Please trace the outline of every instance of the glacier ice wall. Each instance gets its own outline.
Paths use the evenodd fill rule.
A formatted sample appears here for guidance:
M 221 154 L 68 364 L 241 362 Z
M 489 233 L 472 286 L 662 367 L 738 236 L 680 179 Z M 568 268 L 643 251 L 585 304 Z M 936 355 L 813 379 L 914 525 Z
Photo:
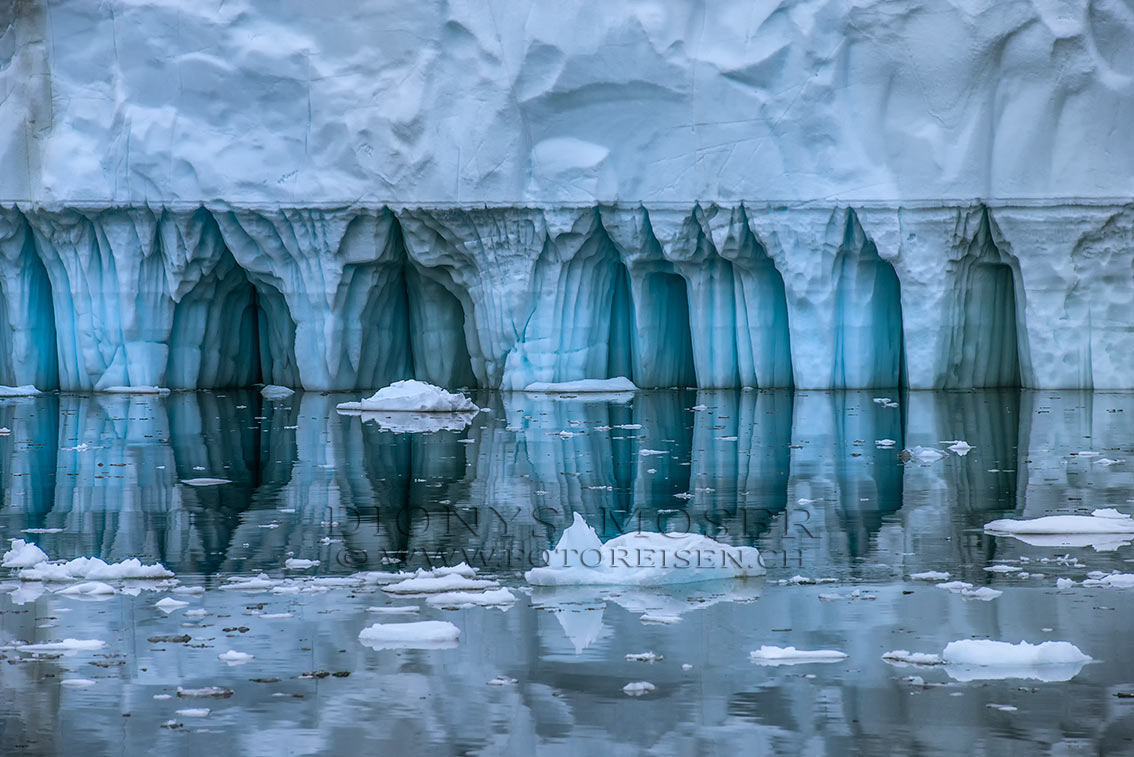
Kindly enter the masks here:
M 695 203 L 687 209 L 639 204 L 566 207 L 390 208 L 115 207 L 100 210 L 17 205 L 0 209 L 0 381 L 69 390 L 102 390 L 121 386 L 228 387 L 263 382 L 316 390 L 367 390 L 410 376 L 447 386 L 522 389 L 532 382 L 627 376 L 641 387 L 954 388 L 992 387 L 1130 388 L 1127 356 L 1134 354 L 1134 204 L 879 205 L 786 207 Z
M 397 7 L 371 0 L 321 6 L 230 0 L 216 7 L 139 0 L 87 3 L 17 0 L 0 6 L 0 382 L 76 391 L 126 386 L 217 387 L 266 382 L 319 390 L 368 390 L 409 375 L 448 386 L 520 389 L 532 382 L 627 376 L 643 387 L 1134 387 L 1125 367 L 1134 353 L 1134 154 L 1126 125 L 1134 121 L 1134 12 L 1122 0 L 902 3 L 868 0 L 665 2 L 647 0 L 420 2 Z
M 173 3 L 154 0 L 17 0 L 0 4 L 0 100 L 0 200 L 134 204 L 221 200 L 306 206 L 313 203 L 524 204 L 839 199 L 846 202 L 869 200 L 1130 197 L 1134 163 L 1127 125 L 1134 121 L 1134 12 L 1124 0 L 943 0 L 934 4 L 880 0 L 722 0 L 713 4 L 660 0 L 483 0 L 423 0 L 395 5 L 377 0 L 332 0 L 321 5 L 232 0 L 221 3 Z

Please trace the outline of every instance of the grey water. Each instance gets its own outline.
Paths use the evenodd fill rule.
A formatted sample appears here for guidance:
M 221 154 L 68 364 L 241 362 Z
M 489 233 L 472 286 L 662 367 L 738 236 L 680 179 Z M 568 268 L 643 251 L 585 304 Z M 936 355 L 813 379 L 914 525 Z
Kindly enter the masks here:
M 50 394 L 0 403 L 1 537 L 33 540 L 52 557 L 158 560 L 197 593 L 170 594 L 168 584 L 121 582 L 115 595 L 82 599 L 0 570 L 0 753 L 5 754 L 408 754 L 1090 754 L 1134 751 L 1134 664 L 1127 653 L 1134 616 L 1128 590 L 1055 585 L 1097 571 L 1131 572 L 1131 546 L 1042 546 L 982 532 L 990 519 L 1134 508 L 1134 394 L 1005 390 L 969 392 L 719 392 L 674 390 L 595 398 L 478 392 L 484 411 L 462 430 L 397 434 L 384 419 L 339 415 L 334 404 L 357 396 L 307 393 L 269 402 L 254 391 L 186 392 L 162 396 Z M 688 530 L 761 550 L 767 576 L 665 589 L 529 589 L 522 575 L 554 542 L 578 512 L 606 539 L 630 530 Z M 231 576 L 344 578 L 361 571 L 427 568 L 466 561 L 511 589 L 518 599 L 510 608 L 441 609 L 367 585 L 311 580 L 292 591 L 233 591 Z M 881 659 L 888 650 L 939 653 L 950 640 L 1070 641 L 1095 661 L 1055 675 L 972 677 L 941 667 L 901 667 Z M 407 618 L 370 611 L 403 604 L 420 607 L 415 619 L 449 620 L 462 630 L 457 644 L 440 649 L 372 649 L 357 638 L 364 626 Z M 762 667 L 748 656 L 762 645 L 844 651 L 840 662 Z M 908 577 L 927 570 L 1004 593 L 984 602 Z M 105 648 L 60 656 L 20 651 L 18 645 L 65 639 L 104 640 Z M 974 449 L 925 463 L 900 451 L 919 446 L 941 449 L 961 438 Z M 232 691 L 224 697 L 180 697 L 178 691 L 214 686 Z M 655 687 L 640 697 L 623 693 L 624 685 L 643 680 Z M 238 666 L 217 658 L 229 649 L 254 656 Z M 320 561 L 311 569 L 286 571 L 288 557 Z M 167 613 L 154 604 L 168 595 L 189 604 Z M 230 483 L 197 487 L 181 482 L 210 476 Z M 625 658 L 648 650 L 664 658 L 647 664 Z M 669 614 L 672 623 L 642 622 L 643 614 Z

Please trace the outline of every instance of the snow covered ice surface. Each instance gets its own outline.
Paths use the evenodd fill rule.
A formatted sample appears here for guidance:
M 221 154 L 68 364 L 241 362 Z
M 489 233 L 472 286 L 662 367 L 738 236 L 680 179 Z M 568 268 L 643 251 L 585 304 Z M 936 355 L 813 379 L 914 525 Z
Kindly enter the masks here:
M 403 380 L 379 390 L 372 396 L 357 402 L 346 402 L 338 404 L 337 409 L 350 411 L 434 413 L 449 413 L 476 412 L 479 408 L 462 394 L 449 392 L 442 388 L 418 380 Z

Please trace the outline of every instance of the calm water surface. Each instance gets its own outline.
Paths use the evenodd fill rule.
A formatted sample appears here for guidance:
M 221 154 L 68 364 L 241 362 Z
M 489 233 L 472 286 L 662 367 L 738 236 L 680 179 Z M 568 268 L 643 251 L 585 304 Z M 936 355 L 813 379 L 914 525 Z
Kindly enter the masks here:
M 1038 392 L 892 393 L 898 409 L 871 401 L 882 393 L 650 392 L 592 400 L 484 393 L 475 398 L 490 410 L 461 431 L 394 433 L 386 420 L 338 415 L 334 404 L 356 396 L 305 394 L 271 402 L 252 391 L 177 393 L 165 397 L 52 395 L 0 402 L 0 488 L 0 537 L 34 539 L 52 558 L 157 559 L 200 594 L 173 595 L 190 605 L 167 614 L 153 605 L 171 593 L 140 583 L 95 602 L 0 574 L 0 753 L 7 754 L 506 754 L 1086 754 L 1132 751 L 1134 693 L 1133 594 L 1119 589 L 1055 588 L 1057 578 L 1081 580 L 1092 570 L 1131 572 L 1132 548 L 1044 547 L 983 534 L 982 525 L 995 518 L 1081 512 L 1105 505 L 1134 511 L 1134 394 Z M 734 545 L 757 546 L 769 568 L 767 577 L 662 590 L 579 588 L 531 591 L 522 574 L 552 544 L 577 512 L 606 538 L 631 530 L 693 530 Z M 1011 641 L 1069 640 L 1097 661 L 1063 675 L 975 680 L 949 669 L 897 667 L 880 659 L 890 649 L 938 653 L 949 641 L 972 637 Z M 442 610 L 368 586 L 317 579 L 469 561 L 517 593 L 512 608 Z M 373 650 L 358 641 L 362 627 L 395 619 L 368 610 L 393 605 L 421 606 L 420 619 L 447 619 L 463 630 L 458 644 L 446 649 Z M 843 650 L 844 662 L 771 667 L 751 663 L 748 653 L 764 644 Z M 52 659 L 17 651 L 14 643 L 65 639 L 102 639 L 107 647 Z M 990 602 L 970 599 L 907 576 L 921 571 L 948 571 L 952 578 L 1004 592 Z M 226 578 L 260 574 L 309 577 L 287 593 L 226 591 Z M 966 439 L 975 449 L 931 463 L 902 461 L 900 449 Z M 232 689 L 229 698 L 179 699 L 177 689 L 209 686 Z M 254 655 L 245 665 L 228 665 L 217 657 L 229 649 Z M 180 482 L 201 476 L 229 479 L 229 484 L 197 488 Z M 321 561 L 304 572 L 282 569 L 290 556 Z M 626 661 L 625 655 L 649 650 L 665 657 L 653 663 Z M 680 616 L 676 624 L 643 623 L 646 612 Z M 636 680 L 656 687 L 638 698 L 621 691 Z M 189 642 L 150 641 L 185 634 Z M 177 711 L 208 707 L 205 717 Z M 487 685 L 501 675 L 515 684 Z

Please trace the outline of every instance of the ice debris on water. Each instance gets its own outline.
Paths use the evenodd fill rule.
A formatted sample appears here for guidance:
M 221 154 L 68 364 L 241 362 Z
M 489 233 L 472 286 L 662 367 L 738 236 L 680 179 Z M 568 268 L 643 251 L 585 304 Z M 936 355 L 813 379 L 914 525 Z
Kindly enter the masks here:
M 656 690 L 656 686 L 649 682 L 643 681 L 627 683 L 623 688 L 623 692 L 629 696 L 641 696 Z
M 461 393 L 451 393 L 440 387 L 419 380 L 401 380 L 381 389 L 371 396 L 360 401 L 339 403 L 336 409 L 349 411 L 424 412 L 449 413 L 476 412 L 481 409 Z
M 446 621 L 419 621 L 410 623 L 374 624 L 363 629 L 359 634 L 359 640 L 366 646 L 376 649 L 399 649 L 403 648 L 416 649 L 444 648 L 455 646 L 461 634 L 460 629 L 453 624 Z
M 750 659 L 757 664 L 766 665 L 782 665 L 838 662 L 847 658 L 847 654 L 837 650 L 798 650 L 794 646 L 782 647 L 765 645 L 750 653 Z

